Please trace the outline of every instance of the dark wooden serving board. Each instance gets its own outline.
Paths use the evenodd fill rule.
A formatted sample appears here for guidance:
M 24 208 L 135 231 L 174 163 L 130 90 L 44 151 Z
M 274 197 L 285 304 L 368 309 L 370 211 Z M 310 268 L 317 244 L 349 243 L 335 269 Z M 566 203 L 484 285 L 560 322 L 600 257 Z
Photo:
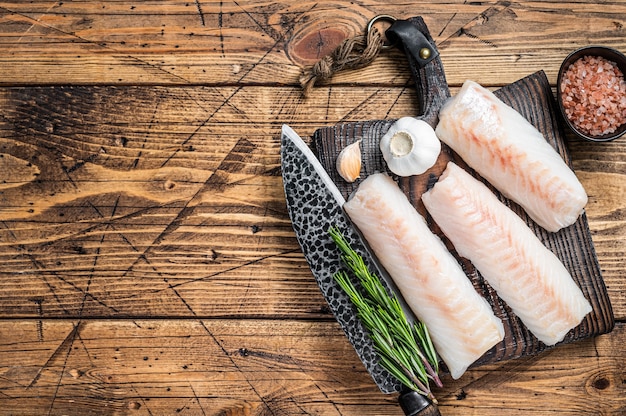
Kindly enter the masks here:
M 504 322 L 505 338 L 474 364 L 495 362 L 538 353 L 548 348 L 535 338 L 500 298 L 468 260 L 460 257 L 426 212 L 419 198 L 431 183 L 436 180 L 451 160 L 463 167 L 487 184 L 502 201 L 524 219 L 542 242 L 558 256 L 580 287 L 593 308 L 580 325 L 569 332 L 561 343 L 567 343 L 609 332 L 613 329 L 615 319 L 597 259 L 585 213 L 574 224 L 556 233 L 551 233 L 536 225 L 517 204 L 508 200 L 470 169 L 450 148 L 443 144 L 443 149 L 435 166 L 423 175 L 407 178 L 396 178 L 401 188 L 420 213 L 425 216 L 433 231 L 440 236 L 461 264 L 477 290 L 491 305 L 496 315 Z M 342 124 L 319 129 L 314 134 L 312 144 L 319 159 L 346 198 L 357 188 L 360 180 L 375 172 L 388 171 L 378 148 L 379 140 L 395 120 L 374 120 Z M 555 111 L 555 103 L 546 75 L 540 71 L 494 92 L 498 97 L 518 111 L 542 132 L 547 141 L 556 149 L 571 167 L 571 163 L 562 125 Z M 431 104 L 420 116 L 432 125 L 436 125 L 438 108 L 433 108 L 432 103 L 438 107 L 449 92 L 439 57 L 431 69 L 426 71 L 411 64 L 418 87 L 425 95 L 421 101 Z M 341 149 L 358 140 L 362 140 L 361 146 L 363 159 L 361 178 L 352 184 L 345 182 L 337 173 L 335 166 L 336 157 Z M 413 23 L 423 25 L 421 19 Z M 434 101 L 428 94 L 436 94 Z

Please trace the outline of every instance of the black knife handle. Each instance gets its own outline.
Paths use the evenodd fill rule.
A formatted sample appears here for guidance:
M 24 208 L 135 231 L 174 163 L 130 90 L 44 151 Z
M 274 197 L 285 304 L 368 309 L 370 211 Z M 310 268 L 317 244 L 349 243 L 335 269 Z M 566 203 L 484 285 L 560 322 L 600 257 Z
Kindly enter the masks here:
M 441 416 L 438 407 L 427 398 L 414 391 L 412 390 L 401 393 L 398 399 L 400 405 L 406 416 Z

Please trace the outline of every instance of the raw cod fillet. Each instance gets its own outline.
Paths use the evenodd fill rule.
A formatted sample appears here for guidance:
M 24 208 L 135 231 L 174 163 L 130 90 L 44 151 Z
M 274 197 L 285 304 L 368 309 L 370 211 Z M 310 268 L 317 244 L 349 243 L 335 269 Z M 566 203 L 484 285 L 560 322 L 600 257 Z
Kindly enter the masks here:
M 415 209 L 394 181 L 387 174 L 379 173 L 370 176 L 362 182 L 357 190 L 344 205 L 345 210 L 360 230 L 376 255 L 391 277 L 414 314 L 427 326 L 436 349 L 448 368 L 453 378 L 459 378 L 469 366 L 505 336 L 502 323 L 494 314 L 489 304 L 476 291 L 456 260 L 438 237 L 431 232 L 424 219 Z
M 450 162 L 436 184 L 421 197 L 428 211 L 460 255 L 470 260 L 488 282 L 534 335 L 546 345 L 552 345 L 562 340 L 568 331 L 579 324 L 592 309 L 589 303 L 562 263 L 536 236 L 521 218 L 500 201 L 486 186 L 454 163 Z
M 437 136 L 462 157 L 464 161 L 486 179 L 504 195 L 521 205 L 533 220 L 548 231 L 555 232 L 574 223 L 581 214 L 587 202 L 586 192 L 577 178 L 558 153 L 545 139 L 540 132 L 519 113 L 498 99 L 493 93 L 473 81 L 466 81 L 459 93 L 442 107 L 436 131 Z

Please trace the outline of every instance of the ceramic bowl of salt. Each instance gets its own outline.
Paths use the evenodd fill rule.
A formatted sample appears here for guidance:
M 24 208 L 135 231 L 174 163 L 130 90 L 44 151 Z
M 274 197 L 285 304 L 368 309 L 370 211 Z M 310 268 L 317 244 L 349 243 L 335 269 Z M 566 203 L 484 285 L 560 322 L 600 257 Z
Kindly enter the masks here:
M 613 140 L 626 133 L 626 56 L 616 49 L 603 46 L 588 46 L 574 51 L 567 56 L 563 62 L 558 73 L 557 82 L 557 101 L 562 115 L 567 126 L 579 137 L 586 140 L 599 142 Z

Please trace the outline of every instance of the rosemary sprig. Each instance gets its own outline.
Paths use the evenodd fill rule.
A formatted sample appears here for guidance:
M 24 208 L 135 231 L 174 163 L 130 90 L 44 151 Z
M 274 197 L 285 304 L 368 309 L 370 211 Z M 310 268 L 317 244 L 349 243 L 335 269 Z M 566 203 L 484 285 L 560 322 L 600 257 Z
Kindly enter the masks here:
M 411 326 L 396 296 L 388 294 L 378 277 L 369 271 L 361 256 L 353 250 L 338 228 L 330 227 L 329 234 L 342 253 L 342 259 L 357 278 L 365 293 L 361 293 L 352 283 L 345 271 L 337 271 L 333 277 L 349 297 L 357 309 L 358 316 L 369 331 L 376 350 L 379 354 L 381 365 L 386 369 L 404 385 L 436 402 L 429 386 L 431 379 L 438 387 L 442 386 L 438 373 L 439 369 L 437 356 L 426 326 L 419 321 Z

